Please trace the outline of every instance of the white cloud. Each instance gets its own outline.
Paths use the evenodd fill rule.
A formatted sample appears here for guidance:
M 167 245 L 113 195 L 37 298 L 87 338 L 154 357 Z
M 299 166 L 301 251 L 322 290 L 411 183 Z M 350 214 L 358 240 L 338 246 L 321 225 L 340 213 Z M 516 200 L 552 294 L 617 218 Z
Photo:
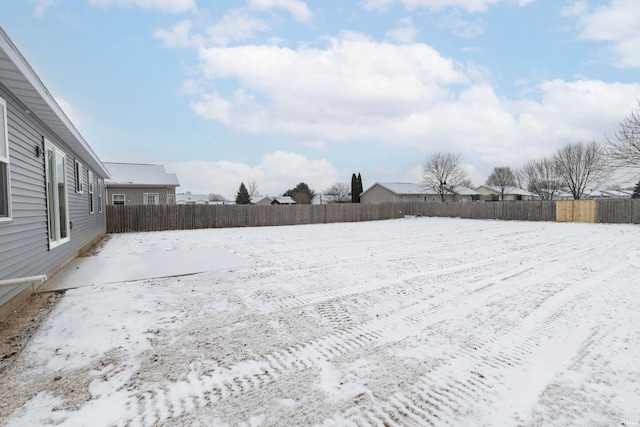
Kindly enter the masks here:
M 395 3 L 400 3 L 408 9 L 412 9 L 420 7 L 429 9 L 435 11 L 440 11 L 449 8 L 459 8 L 471 13 L 485 12 L 489 6 L 497 4 L 501 2 L 508 2 L 516 4 L 522 7 L 537 0 L 363 0 L 361 3 L 366 10 L 385 11 Z
M 103 7 L 107 7 L 112 5 L 116 5 L 126 7 L 138 7 L 147 10 L 156 10 L 169 13 L 182 13 L 196 10 L 197 6 L 194 0 L 90 0 L 91 5 Z
M 309 22 L 313 17 L 312 13 L 305 2 L 298 0 L 249 0 L 248 4 L 251 9 L 263 11 L 275 8 L 279 8 L 287 10 L 294 18 L 296 20 L 300 22 Z
M 486 11 L 489 6 L 498 3 L 503 0 L 364 0 L 362 3 L 365 9 L 370 10 L 384 10 L 394 3 L 399 2 L 409 9 L 421 7 L 436 11 L 442 10 L 446 8 L 454 7 L 463 9 L 468 12 L 473 13 Z M 526 5 L 527 0 L 524 0 Z
M 269 195 L 279 195 L 294 187 L 301 182 L 307 183 L 312 189 L 319 191 L 339 181 L 337 172 L 331 163 L 324 159 L 312 160 L 303 155 L 287 152 L 278 151 L 263 155 L 260 165 L 252 166 L 242 163 L 225 161 L 211 162 L 197 161 L 178 163 L 165 163 L 167 171 L 178 174 L 181 184 L 179 192 L 190 191 L 197 194 L 219 193 L 231 200 L 234 199 L 241 182 L 256 181 L 260 194 Z
M 413 43 L 419 31 L 413 24 L 411 16 L 406 18 L 397 21 L 398 27 L 395 29 L 387 32 L 386 35 L 388 39 L 401 43 Z
M 211 26 L 207 30 L 208 39 L 215 45 L 225 46 L 232 41 L 244 41 L 252 39 L 254 32 L 267 30 L 268 26 L 262 21 L 256 18 L 249 16 L 246 12 L 239 10 L 235 10 L 228 13 L 217 23 Z
M 600 6 L 590 10 L 584 2 L 577 2 L 569 8 L 564 9 L 565 15 L 579 17 L 580 37 L 581 39 L 605 42 L 609 44 L 611 52 L 616 59 L 616 64 L 620 67 L 640 67 L 640 26 L 640 0 L 611 0 L 607 6 Z
M 210 79 L 236 79 L 242 88 L 226 96 L 216 91 L 191 104 L 199 115 L 251 132 L 283 132 L 296 135 L 299 139 L 344 140 L 367 138 L 374 132 L 428 104 L 451 96 L 446 86 L 467 83 L 467 76 L 450 60 L 444 58 L 429 46 L 422 44 L 399 45 L 374 42 L 359 34 L 345 33 L 329 40 L 327 49 L 313 48 L 302 46 L 295 50 L 278 46 L 250 45 L 228 48 L 213 48 L 200 50 L 203 74 Z
M 362 7 L 370 11 L 376 11 L 383 12 L 396 2 L 396 0 L 362 0 L 361 3 Z
M 84 123 L 90 119 L 87 116 L 79 111 L 75 110 L 70 104 L 69 102 L 62 98 L 54 97 L 56 102 L 76 128 L 80 130 Z
M 31 2 L 35 5 L 33 14 L 37 18 L 43 18 L 45 14 L 46 10 L 55 4 L 55 0 L 31 0 Z
M 226 46 L 232 42 L 240 42 L 249 40 L 254 37 L 254 32 L 267 30 L 268 26 L 262 21 L 248 15 L 245 11 L 239 10 L 233 10 L 224 15 L 218 22 L 205 28 L 206 36 L 195 33 L 193 23 L 187 19 L 179 22 L 169 29 L 158 29 L 154 31 L 154 36 L 162 41 L 166 48 L 185 48 L 190 47 L 199 48 L 209 46 Z
M 568 81 L 551 79 L 526 90 L 527 98 L 512 100 L 499 97 L 490 83 L 491 77 L 475 66 L 456 64 L 425 44 L 396 44 L 374 41 L 360 34 L 344 33 L 329 40 L 325 49 L 301 46 L 296 49 L 266 45 L 249 45 L 226 48 L 220 47 L 200 50 L 202 76 L 219 89 L 207 92 L 192 101 L 191 106 L 198 115 L 244 132 L 258 134 L 272 133 L 287 135 L 302 144 L 322 146 L 344 142 L 361 142 L 418 148 L 425 152 L 447 149 L 464 153 L 491 165 L 519 165 L 526 159 L 549 155 L 559 146 L 580 140 L 601 140 L 634 105 L 635 98 L 640 96 L 640 84 L 616 84 L 593 80 Z M 218 81 L 233 81 L 236 89 L 226 92 Z
M 177 23 L 170 30 L 162 29 L 158 29 L 154 31 L 153 35 L 157 38 L 161 40 L 166 47 L 171 48 L 198 47 L 204 44 L 204 38 L 201 36 L 192 34 L 192 21 L 185 20 Z
M 464 18 L 460 11 L 456 9 L 450 13 L 446 14 L 438 18 L 438 26 L 448 30 L 453 34 L 465 38 L 474 38 L 484 33 L 484 26 L 480 20 L 476 19 L 474 21 Z

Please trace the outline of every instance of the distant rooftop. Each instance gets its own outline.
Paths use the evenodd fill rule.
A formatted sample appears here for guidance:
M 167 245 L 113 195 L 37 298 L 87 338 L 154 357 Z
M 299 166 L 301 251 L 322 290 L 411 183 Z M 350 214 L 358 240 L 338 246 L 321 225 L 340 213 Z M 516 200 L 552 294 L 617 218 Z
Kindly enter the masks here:
M 162 165 L 146 164 L 120 163 L 102 162 L 110 174 L 111 178 L 105 180 L 105 185 L 129 186 L 180 186 L 177 176 L 173 173 L 167 173 Z
M 421 183 L 376 182 L 367 191 L 377 185 L 378 185 L 398 195 L 416 195 L 437 194 L 437 192 Z M 475 195 L 479 194 L 475 190 L 460 186 L 457 186 L 452 189 L 456 194 L 463 195 Z M 451 192 L 447 190 L 447 194 Z

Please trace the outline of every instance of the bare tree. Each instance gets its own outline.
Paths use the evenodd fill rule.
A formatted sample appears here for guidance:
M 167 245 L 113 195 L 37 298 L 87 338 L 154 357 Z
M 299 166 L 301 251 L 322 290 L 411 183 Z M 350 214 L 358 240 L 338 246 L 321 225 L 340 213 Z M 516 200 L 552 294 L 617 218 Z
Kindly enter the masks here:
M 562 188 L 562 180 L 558 173 L 556 164 L 552 158 L 545 158 L 537 160 L 533 160 L 524 165 L 518 173 L 523 181 L 527 183 L 527 189 L 536 194 L 543 200 L 553 200 L 555 196 Z
M 208 200 L 211 201 L 225 201 L 225 198 L 221 195 L 217 193 L 209 193 L 208 196 Z
M 487 179 L 485 184 L 494 187 L 499 190 L 500 194 L 500 199 L 504 201 L 504 196 L 507 190 L 511 187 L 516 187 L 516 177 L 509 167 L 495 167 L 491 174 Z
M 619 167 L 628 167 L 640 169 L 640 99 L 637 108 L 619 123 L 620 128 L 615 133 L 612 138 L 607 138 L 607 153 L 615 165 Z
M 331 203 L 347 203 L 351 202 L 351 190 L 350 185 L 346 183 L 341 183 L 339 182 L 332 185 L 323 192 L 326 196 L 331 196 Z
M 442 202 L 446 202 L 448 198 L 452 196 L 452 189 L 456 186 L 461 184 L 466 178 L 466 172 L 461 165 L 461 155 L 448 152 L 443 153 L 439 152 L 428 156 L 424 162 L 422 171 L 423 183 L 426 189 L 434 191 L 439 195 Z
M 254 179 L 251 178 L 246 181 L 248 182 L 246 186 L 248 192 L 251 197 L 255 197 L 259 195 L 258 189 L 258 185 Z
M 467 178 L 464 179 L 458 184 L 459 186 L 471 189 L 475 187 L 474 186 L 471 180 Z
M 604 184 L 607 179 L 611 176 L 612 170 L 607 164 L 607 157 L 604 148 L 599 144 L 594 141 L 586 144 L 582 143 L 569 144 L 564 147 L 559 149 L 553 158 L 559 175 L 562 179 L 572 194 L 575 200 L 581 199 L 586 189 L 596 189 Z

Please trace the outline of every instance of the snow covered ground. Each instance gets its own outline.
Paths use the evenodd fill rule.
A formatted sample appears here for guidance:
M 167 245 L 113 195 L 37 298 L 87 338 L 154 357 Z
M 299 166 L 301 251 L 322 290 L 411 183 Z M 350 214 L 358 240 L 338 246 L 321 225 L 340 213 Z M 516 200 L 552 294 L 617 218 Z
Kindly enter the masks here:
M 225 229 L 114 235 L 100 255 L 176 250 L 176 254 L 214 247 L 246 259 L 251 265 L 184 276 L 88 286 L 68 291 L 0 380 L 0 423 L 12 426 L 61 425 L 69 426 L 362 425 L 442 426 L 640 425 L 640 226 L 618 225 L 485 221 L 433 218 L 414 218 L 375 222 L 260 228 Z

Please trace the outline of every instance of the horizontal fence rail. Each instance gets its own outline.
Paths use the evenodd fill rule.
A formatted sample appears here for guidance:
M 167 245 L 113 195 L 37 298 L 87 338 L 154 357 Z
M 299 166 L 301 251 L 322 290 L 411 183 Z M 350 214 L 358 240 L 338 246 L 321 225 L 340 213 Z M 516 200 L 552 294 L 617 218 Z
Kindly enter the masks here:
M 273 226 L 367 221 L 400 218 L 406 215 L 417 215 L 431 217 L 453 217 L 473 219 L 515 220 L 530 221 L 566 221 L 640 224 L 640 199 L 604 199 L 585 201 L 529 201 L 466 203 L 440 203 L 420 202 L 356 204 L 296 205 L 168 205 L 107 205 L 107 232 L 113 233 L 240 227 Z

